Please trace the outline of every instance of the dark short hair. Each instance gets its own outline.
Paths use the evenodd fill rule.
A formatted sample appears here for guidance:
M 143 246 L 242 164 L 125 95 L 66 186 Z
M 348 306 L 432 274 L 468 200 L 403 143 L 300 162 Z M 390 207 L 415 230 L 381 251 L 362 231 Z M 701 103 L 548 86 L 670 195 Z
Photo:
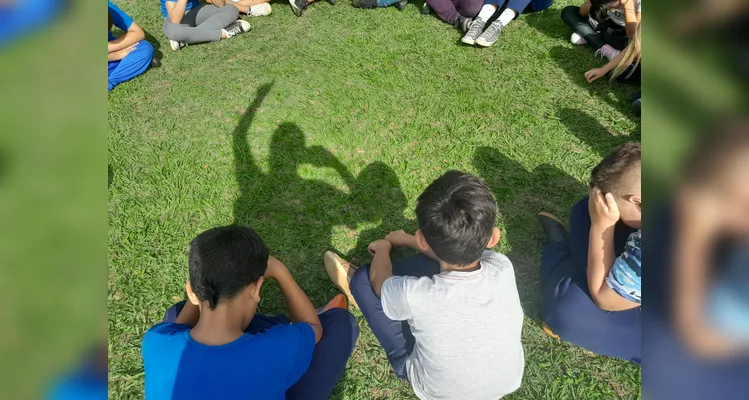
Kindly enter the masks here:
M 635 168 L 640 168 L 641 164 L 641 144 L 638 142 L 627 142 L 618 147 L 610 153 L 592 170 L 591 175 L 590 187 L 599 189 L 603 193 L 616 193 L 622 178 Z
M 190 242 L 189 257 L 189 276 L 192 289 L 200 301 L 208 301 L 210 309 L 215 309 L 218 303 L 223 299 L 231 299 L 251 283 L 256 282 L 265 273 L 269 256 L 269 250 L 263 241 L 253 229 L 242 226 L 231 225 L 213 228 L 203 232 Z
M 456 265 L 467 265 L 479 259 L 492 236 L 497 210 L 496 203 L 485 182 L 475 176 L 455 170 L 451 170 L 432 182 L 418 198 L 416 208 L 416 214 L 420 228 L 427 242 L 437 257 L 448 263 Z

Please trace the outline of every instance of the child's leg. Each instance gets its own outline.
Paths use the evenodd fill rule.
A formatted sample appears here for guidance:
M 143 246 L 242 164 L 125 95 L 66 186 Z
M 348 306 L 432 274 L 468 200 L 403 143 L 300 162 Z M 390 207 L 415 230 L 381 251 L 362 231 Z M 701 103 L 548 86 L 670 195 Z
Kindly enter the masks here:
M 197 28 L 210 31 L 220 30 L 234 22 L 239 18 L 239 11 L 236 7 L 229 5 L 225 5 L 221 8 L 211 4 L 207 4 L 199 9 L 195 20 Z
M 454 0 L 426 0 L 426 2 L 429 6 L 429 7 L 435 11 L 441 20 L 449 24 L 455 24 L 455 23 L 461 15 L 457 10 Z
M 154 52 L 153 46 L 147 40 L 143 40 L 138 43 L 136 48 L 123 59 L 119 61 L 115 67 L 109 70 L 108 77 L 108 90 L 111 90 L 118 84 L 133 78 L 143 73 L 150 65 Z
M 584 38 L 587 44 L 588 44 L 597 50 L 604 46 L 606 43 L 603 38 L 589 23 L 589 17 L 580 15 L 580 7 L 576 6 L 567 6 L 562 10 L 561 15 L 562 20 L 575 32 Z
M 323 400 L 328 399 L 344 372 L 347 362 L 354 350 L 359 332 L 356 318 L 345 309 L 334 308 L 319 315 L 323 330 L 323 336 L 315 347 L 308 370 L 286 393 L 286 399 Z
M 629 44 L 629 40 L 626 35 L 626 31 L 618 26 L 613 29 L 606 29 L 605 26 L 602 32 L 603 40 L 608 44 L 614 48 L 621 51 Z
M 454 3 L 457 11 L 460 15 L 466 18 L 472 18 L 476 17 L 484 4 L 484 1 L 478 0 L 456 0 Z M 504 2 L 504 0 L 493 0 L 498 1 Z
M 230 4 L 237 8 L 240 13 L 247 14 L 248 12 L 248 7 L 250 7 L 258 4 L 265 3 L 269 2 L 269 0 L 241 0 L 235 1 L 227 1 L 227 4 Z
M 164 34 L 168 39 L 183 43 L 191 44 L 198 43 L 213 42 L 220 41 L 222 37 L 221 28 L 213 30 L 198 29 L 197 15 L 200 10 L 207 5 L 193 8 L 186 13 L 178 25 L 166 18 L 163 27 Z M 211 5 L 211 7 L 216 7 Z
M 351 280 L 350 290 L 373 332 L 382 346 L 397 376 L 401 378 L 406 378 L 405 362 L 413 347 L 413 338 L 406 322 L 390 320 L 384 313 L 380 299 L 373 292 L 369 279 L 369 265 L 359 267 Z M 399 276 L 430 276 L 440 273 L 439 263 L 420 254 L 402 260 L 396 261 L 393 265 L 393 274 Z

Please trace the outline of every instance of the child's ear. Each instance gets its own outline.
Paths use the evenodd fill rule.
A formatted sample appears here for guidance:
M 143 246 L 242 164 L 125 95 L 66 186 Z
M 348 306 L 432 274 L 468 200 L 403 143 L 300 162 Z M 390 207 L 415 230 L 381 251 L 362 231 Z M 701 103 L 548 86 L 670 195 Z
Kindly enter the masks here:
M 415 233 L 416 242 L 417 246 L 421 252 L 426 252 L 431 249 L 430 248 L 420 228 Z
M 260 301 L 260 292 L 262 284 L 263 284 L 264 278 L 263 276 L 260 276 L 257 282 L 254 283 L 254 287 L 250 290 L 250 295 L 251 299 L 257 303 L 261 302 Z
M 499 229 L 495 226 L 492 231 L 492 235 L 486 247 L 488 248 L 492 248 L 497 245 L 500 240 L 501 236 Z
M 189 301 L 194 305 L 199 305 L 200 303 L 199 299 L 197 297 L 192 289 L 191 284 L 189 280 L 187 280 L 185 286 L 185 291 L 187 295 Z

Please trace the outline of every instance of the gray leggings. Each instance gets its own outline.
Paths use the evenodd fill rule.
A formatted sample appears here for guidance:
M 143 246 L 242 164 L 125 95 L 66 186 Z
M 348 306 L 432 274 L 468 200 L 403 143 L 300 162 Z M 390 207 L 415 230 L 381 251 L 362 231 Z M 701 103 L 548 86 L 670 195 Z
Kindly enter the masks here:
M 232 5 L 227 4 L 221 8 L 211 4 L 202 4 L 189 10 L 177 25 L 166 18 L 163 27 L 163 32 L 168 39 L 190 44 L 208 42 L 212 42 L 221 40 L 221 29 L 229 25 L 238 19 L 239 13 L 238 9 Z

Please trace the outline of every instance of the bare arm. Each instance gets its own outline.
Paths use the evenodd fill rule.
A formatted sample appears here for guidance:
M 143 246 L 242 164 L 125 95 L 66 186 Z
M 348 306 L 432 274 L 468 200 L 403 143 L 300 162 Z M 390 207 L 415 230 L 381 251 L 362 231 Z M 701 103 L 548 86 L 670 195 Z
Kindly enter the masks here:
M 434 253 L 430 247 L 426 252 L 420 249 L 417 244 L 416 237 L 413 235 L 405 233 L 402 229 L 397 231 L 394 231 L 388 234 L 385 239 L 391 242 L 394 247 L 408 247 L 414 250 L 418 251 L 432 259 L 437 261 L 441 261 Z
M 607 311 L 620 311 L 637 307 L 639 304 L 623 298 L 608 286 L 606 279 L 615 261 L 614 240 L 614 227 L 620 216 L 613 194 L 606 194 L 605 198 L 597 188 L 590 191 L 589 204 L 589 210 L 592 222 L 590 232 L 588 251 L 588 267 L 587 274 L 589 290 L 592 298 L 598 307 Z
M 313 329 L 315 333 L 315 343 L 319 342 L 322 336 L 323 332 L 322 326 L 317 314 L 317 310 L 313 306 L 306 295 L 293 278 L 285 265 L 279 260 L 271 256 L 268 262 L 268 267 L 265 274 L 266 278 L 272 278 L 277 281 L 285 300 L 289 313 L 291 322 L 304 322 L 309 324 Z
M 198 305 L 193 304 L 188 300 L 181 311 L 176 320 L 175 323 L 189 325 L 187 326 L 193 327 L 198 323 L 200 313 Z
M 614 69 L 621 61 L 624 57 L 626 50 L 621 52 L 614 58 L 602 67 L 589 70 L 584 75 L 588 83 L 591 83 L 599 78 L 604 76 Z
M 379 299 L 381 295 L 381 289 L 383 284 L 386 279 L 393 276 L 392 267 L 392 263 L 390 257 L 390 251 L 392 248 L 392 244 L 387 240 L 381 239 L 369 245 L 369 250 L 374 256 L 370 266 L 370 282 L 373 290 Z
M 165 2 L 168 15 L 168 19 L 175 24 L 179 24 L 184 16 L 186 11 L 187 0 L 178 0 L 175 2 Z
M 108 52 L 110 53 L 125 49 L 139 42 L 145 38 L 145 34 L 143 30 L 136 24 L 138 23 L 133 22 L 125 34 L 113 40 L 108 42 Z
M 636 11 L 634 7 L 634 0 L 627 0 L 624 4 L 624 14 L 626 34 L 628 38 L 632 38 L 636 32 L 637 26 L 640 22 L 641 18 L 641 13 Z
M 591 7 L 591 4 L 589 0 L 586 0 L 580 7 L 580 13 L 579 11 L 580 16 L 581 16 L 585 17 L 589 15 Z

